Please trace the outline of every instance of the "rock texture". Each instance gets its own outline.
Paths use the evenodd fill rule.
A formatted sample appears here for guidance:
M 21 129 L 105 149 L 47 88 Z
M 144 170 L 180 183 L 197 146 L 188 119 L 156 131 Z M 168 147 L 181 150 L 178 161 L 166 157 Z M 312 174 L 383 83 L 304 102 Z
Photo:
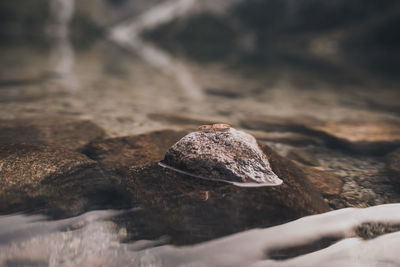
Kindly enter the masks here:
M 298 167 L 293 168 L 288 162 L 290 162 L 264 147 L 271 157 L 275 158 L 271 163 L 272 169 L 285 181 L 282 185 L 274 187 L 240 187 L 216 181 L 200 179 L 160 167 L 156 163 L 143 167 L 132 167 L 126 179 L 127 190 L 144 207 L 141 212 L 132 215 L 132 230 L 140 228 L 139 232 L 144 235 L 138 238 L 149 238 L 167 234 L 172 237 L 171 242 L 175 244 L 186 244 L 190 242 L 198 242 L 240 231 L 252 227 L 269 226 L 278 224 L 312 214 L 320 213 L 330 210 L 328 206 L 314 185 L 308 181 L 305 173 Z
M 41 145 L 33 145 L 15 144 L 13 145 L 0 145 L 0 213 L 6 213 L 24 210 L 28 210 L 49 209 L 51 214 L 58 216 L 72 216 L 84 211 L 93 204 L 109 200 L 106 192 L 113 192 L 112 182 L 105 178 L 102 171 L 96 167 L 97 163 L 82 154 L 64 149 Z
M 308 166 L 312 166 L 314 167 L 319 165 L 318 160 L 318 158 L 313 155 L 313 154 L 301 149 L 293 148 L 295 149 L 291 149 L 287 155 L 287 157 L 298 162 Z
M 386 164 L 387 168 L 390 173 L 390 177 L 393 182 L 397 184 L 400 184 L 400 149 L 398 149 L 394 151 L 386 156 Z
M 242 121 L 240 125 L 246 129 L 259 130 L 268 132 L 291 133 L 297 133 L 321 140 L 327 147 L 355 153 L 380 155 L 388 153 L 398 146 L 400 146 L 400 125 L 398 122 L 384 121 L 375 122 L 367 121 L 343 121 L 339 122 L 333 121 L 323 122 L 318 120 L 307 118 L 298 118 L 295 120 L 288 118 L 261 118 Z
M 21 143 L 38 145 L 39 144 L 48 145 L 66 148 L 73 150 L 80 150 L 85 145 L 91 141 L 105 137 L 105 131 L 98 126 L 90 121 L 77 119 L 66 117 L 37 117 L 39 118 L 11 120 L 0 120 L 0 144 L 16 144 Z
M 102 167 L 108 171 L 119 172 L 127 171 L 131 166 L 144 166 L 148 164 L 162 160 L 164 155 L 170 147 L 178 140 L 188 133 L 184 131 L 162 130 L 139 135 L 111 138 L 92 142 L 86 146 L 83 152 L 93 159 L 99 162 Z
M 259 184 L 272 186 L 281 184 L 282 182 L 271 169 L 268 161 L 259 147 L 254 137 L 243 132 L 231 128 L 226 132 L 221 132 L 215 131 L 205 132 L 199 131 L 190 133 L 180 140 L 168 150 L 163 161 L 167 165 L 201 178 L 231 182 L 235 182 L 236 185 L 245 184 Z
M 324 212 L 330 210 L 329 206 L 322 196 L 336 193 L 340 191 L 338 184 L 330 184 L 323 172 L 297 164 L 292 161 L 280 156 L 266 145 L 261 145 L 260 149 L 270 163 L 271 169 L 284 181 L 282 185 L 274 187 L 240 187 L 217 181 L 200 179 L 161 167 L 157 164 L 164 156 L 168 149 L 188 133 L 166 130 L 138 135 L 106 139 L 93 142 L 86 147 L 85 152 L 93 159 L 98 160 L 100 166 L 106 170 L 120 176 L 120 184 L 127 192 L 133 206 L 142 207 L 121 220 L 131 222 L 126 226 L 129 233 L 134 233 L 134 239 L 157 239 L 161 236 L 167 235 L 171 237 L 171 244 L 185 244 L 207 240 L 253 227 L 271 226 L 308 215 Z M 317 180 L 321 177 L 322 183 L 312 183 L 311 175 Z

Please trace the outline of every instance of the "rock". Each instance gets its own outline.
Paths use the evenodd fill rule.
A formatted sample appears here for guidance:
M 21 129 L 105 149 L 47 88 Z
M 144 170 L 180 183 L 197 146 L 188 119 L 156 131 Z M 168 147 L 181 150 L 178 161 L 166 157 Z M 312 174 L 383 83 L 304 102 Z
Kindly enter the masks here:
M 312 214 L 320 213 L 330 210 L 318 191 L 308 180 L 306 173 L 302 171 L 302 167 L 278 155 L 267 147 L 263 146 L 271 165 L 272 170 L 284 181 L 283 185 L 271 187 L 239 187 L 217 181 L 200 179 L 160 167 L 156 162 L 145 166 L 132 166 L 125 178 L 126 187 L 135 203 L 140 203 L 144 208 L 138 213 L 132 214 L 132 230 L 139 228 L 143 236 L 135 237 L 147 239 L 156 238 L 162 235 L 170 235 L 172 244 L 184 244 L 204 241 L 253 227 L 265 227 L 278 224 Z
M 249 134 L 230 128 L 225 132 L 221 132 L 212 130 L 205 132 L 201 131 L 193 132 L 185 136 L 169 149 L 164 158 L 163 163 L 174 168 L 205 179 L 219 180 L 221 181 L 232 182 L 236 185 L 265 185 L 270 186 L 279 185 L 283 182 L 273 172 L 270 167 L 268 161 L 258 146 L 255 138 Z
M 95 124 L 89 121 L 65 117 L 38 117 L 40 118 L 29 119 L 7 120 L 0 120 L 0 144 L 16 144 L 20 143 L 29 144 L 37 144 L 49 145 L 66 148 L 72 150 L 80 150 L 85 145 L 91 141 L 97 139 L 105 137 L 105 131 Z
M 296 161 L 302 164 L 310 166 L 318 166 L 318 160 L 313 154 L 301 149 L 296 149 L 297 148 L 290 150 L 290 151 L 287 156 L 288 158 Z
M 341 177 L 331 172 L 318 170 L 312 167 L 306 166 L 301 166 L 301 170 L 307 178 L 318 190 L 323 196 L 339 196 L 342 191 L 343 183 L 344 183 Z
M 376 223 L 364 223 L 358 226 L 355 230 L 355 234 L 363 239 L 367 240 L 375 238 L 381 236 L 381 235 L 395 232 L 400 231 L 400 224 L 392 224 L 378 223 L 374 222 Z
M 112 171 L 117 171 L 119 172 L 128 170 L 131 166 L 144 166 L 148 164 L 162 160 L 169 147 L 173 145 L 177 141 L 187 133 L 183 131 L 163 130 L 144 134 L 131 136 L 111 138 L 103 140 L 94 141 L 87 145 L 83 152 L 93 159 L 98 161 L 105 170 Z
M 324 144 L 323 140 L 322 140 L 317 137 L 312 136 L 304 134 L 292 132 L 269 132 L 253 130 L 246 130 L 246 132 L 254 136 L 258 141 L 269 142 L 281 143 L 290 145 L 295 146 L 320 145 Z
M 400 123 L 396 121 L 381 121 L 377 122 L 361 121 L 348 121 L 338 122 L 334 121 L 324 122 L 313 119 L 305 118 L 293 120 L 286 118 L 263 118 L 261 119 L 246 120 L 241 122 L 241 126 L 246 129 L 261 130 L 268 132 L 294 132 L 320 139 L 328 147 L 336 149 L 341 149 L 353 153 L 369 154 L 380 155 L 388 153 L 398 146 L 400 146 Z
M 341 178 L 333 173 L 328 172 L 319 170 L 312 167 L 306 166 L 299 164 L 280 156 L 266 145 L 261 145 L 261 146 L 269 161 L 274 172 L 281 178 L 281 175 L 288 176 L 293 176 L 292 179 L 299 180 L 307 180 L 306 184 L 310 183 L 316 188 L 318 192 L 324 195 L 339 195 L 342 189 L 343 183 Z M 280 176 L 279 172 L 283 172 Z
M 383 121 L 377 122 L 349 121 L 341 122 L 327 122 L 321 125 L 316 125 L 312 128 L 316 130 L 322 131 L 337 138 L 346 140 L 353 143 L 361 143 L 392 142 L 400 141 L 400 125 L 396 122 L 387 122 Z
M 265 227 L 279 224 L 308 215 L 324 212 L 331 209 L 321 195 L 330 196 L 340 191 L 340 184 L 335 182 L 333 177 L 313 168 L 298 164 L 279 155 L 267 146 L 260 143 L 260 147 L 265 154 L 273 171 L 285 182 L 281 185 L 274 187 L 239 187 L 216 181 L 199 179 L 161 167 L 158 164 L 169 148 L 187 133 L 168 130 L 163 130 L 139 135 L 113 138 L 91 142 L 84 151 L 93 159 L 97 160 L 103 168 L 117 174 L 124 174 L 120 179 L 121 187 L 126 189 L 133 205 L 143 207 L 120 221 L 130 221 L 129 225 L 125 225 L 130 233 L 140 233 L 133 238 L 137 239 L 157 239 L 161 236 L 170 235 L 172 244 L 188 244 L 212 239 L 253 227 Z M 331 182 L 334 186 L 330 187 Z
M 386 166 L 390 174 L 390 177 L 393 182 L 397 184 L 400 184 L 400 149 L 398 149 L 390 153 L 386 156 Z
M 113 191 L 112 183 L 104 177 L 103 172 L 96 167 L 96 163 L 85 155 L 62 148 L 58 148 L 41 145 L 32 145 L 17 144 L 13 145 L 0 145 L 0 213 L 7 213 L 25 210 L 49 209 L 49 213 L 55 216 L 71 216 L 82 212 L 92 205 L 109 200 L 107 194 Z

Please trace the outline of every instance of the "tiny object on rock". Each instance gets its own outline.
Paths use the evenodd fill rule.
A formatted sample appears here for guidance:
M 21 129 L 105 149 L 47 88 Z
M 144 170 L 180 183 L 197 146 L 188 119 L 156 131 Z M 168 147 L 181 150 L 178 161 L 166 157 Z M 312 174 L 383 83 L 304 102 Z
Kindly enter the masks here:
M 212 128 L 213 128 L 214 131 L 227 132 L 229 131 L 230 127 L 230 125 L 226 124 L 213 124 Z
M 159 165 L 185 174 L 204 179 L 221 181 L 240 186 L 274 186 L 279 185 L 283 182 L 272 170 L 267 158 L 259 147 L 255 138 L 248 134 L 230 127 L 228 124 L 213 124 L 213 131 L 205 130 L 210 128 L 201 126 L 197 132 L 193 132 L 185 136 L 169 149 L 164 158 Z
M 205 132 L 209 132 L 213 131 L 213 127 L 210 125 L 203 125 L 198 128 L 200 130 L 198 131 Z

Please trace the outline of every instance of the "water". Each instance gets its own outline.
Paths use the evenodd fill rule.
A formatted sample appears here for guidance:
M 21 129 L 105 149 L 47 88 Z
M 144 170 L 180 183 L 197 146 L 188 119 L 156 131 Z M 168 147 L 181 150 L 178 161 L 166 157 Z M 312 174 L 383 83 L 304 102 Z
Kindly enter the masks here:
M 129 243 L 121 243 L 126 237 L 126 230 L 113 223 L 110 218 L 124 211 L 92 211 L 77 217 L 56 221 L 47 221 L 43 216 L 13 215 L 0 217 L 0 261 L 5 266 L 124 266 L 128 265 L 139 266 L 318 266 L 322 263 L 327 266 L 395 266 L 399 259 L 397 249 L 400 244 L 399 232 L 391 233 L 369 240 L 362 240 L 354 230 L 363 223 L 374 223 L 399 224 L 400 204 L 390 204 L 364 209 L 346 209 L 334 211 L 324 214 L 307 217 L 282 225 L 265 229 L 255 229 L 211 241 L 190 246 L 176 247 L 165 245 L 166 240 L 140 240 Z M 318 244 L 328 238 L 337 242 L 326 248 Z
M 95 1 L 91 3 L 69 0 L 44 0 L 26 7 L 36 23 L 26 23 L 17 16 L 5 16 L 6 26 L 0 28 L 1 53 L 0 58 L 0 120 L 56 118 L 88 119 L 103 128 L 109 137 L 131 135 L 159 129 L 191 129 L 210 121 L 226 122 L 250 133 L 283 156 L 306 155 L 303 162 L 316 169 L 339 175 L 345 181 L 340 196 L 322 196 L 334 211 L 270 227 L 250 216 L 244 219 L 240 213 L 247 209 L 244 204 L 221 213 L 229 215 L 231 225 L 221 226 L 215 214 L 210 214 L 208 219 L 201 220 L 210 210 L 195 213 L 183 223 L 186 229 L 175 229 L 155 215 L 164 211 L 138 202 L 132 209 L 106 210 L 100 206 L 77 217 L 55 220 L 42 215 L 41 211 L 0 216 L 0 265 L 11 266 L 322 266 L 397 266 L 400 261 L 396 250 L 399 246 L 398 225 L 399 203 L 400 194 L 387 169 L 387 154 L 399 145 L 399 54 L 397 37 L 399 5 L 394 0 L 378 6 L 370 1 L 365 6 L 355 1 L 296 1 L 216 1 Z M 391 232 L 369 240 L 363 240 L 357 227 L 367 229 L 366 223 L 375 223 L 382 233 Z M 24 14 L 23 2 L 0 4 L 1 14 Z M 173 191 L 165 200 L 186 198 Z M 206 188 L 199 198 L 208 197 Z

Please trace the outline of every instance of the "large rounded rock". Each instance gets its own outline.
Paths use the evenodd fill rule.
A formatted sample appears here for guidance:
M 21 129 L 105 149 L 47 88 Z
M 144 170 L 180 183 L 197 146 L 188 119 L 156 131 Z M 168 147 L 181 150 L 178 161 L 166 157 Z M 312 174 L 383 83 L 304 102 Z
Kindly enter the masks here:
M 280 185 L 282 182 L 271 169 L 268 160 L 260 149 L 255 138 L 247 133 L 230 128 L 225 132 L 213 131 L 201 131 L 193 132 L 185 136 L 169 149 L 164 158 L 163 163 L 167 166 L 201 178 L 234 183 L 236 185 L 262 185 L 271 186 Z
M 131 199 L 133 205 L 141 207 L 130 214 L 124 215 L 131 217 L 122 219 L 129 232 L 133 234 L 135 239 L 156 239 L 164 235 L 170 235 L 172 244 L 186 244 L 208 240 L 253 227 L 269 226 L 279 224 L 308 215 L 324 212 L 331 209 L 321 195 L 330 196 L 340 193 L 342 183 L 338 177 L 328 176 L 323 172 L 310 167 L 298 164 L 279 155 L 267 146 L 260 144 L 259 148 L 270 165 L 272 171 L 284 181 L 281 185 L 270 187 L 240 187 L 218 181 L 201 179 L 158 166 L 158 164 L 170 147 L 187 134 L 187 132 L 164 130 L 137 135 L 113 138 L 96 141 L 88 145 L 85 151 L 92 159 L 96 159 L 104 169 L 120 175 L 120 181 L 121 187 L 127 190 L 127 194 Z
M 104 176 L 102 171 L 97 167 L 97 163 L 86 156 L 82 154 L 64 149 L 41 145 L 20 145 L 0 145 L 0 213 L 7 213 L 25 210 L 36 210 L 45 208 L 52 214 L 56 216 L 68 216 L 75 215 L 85 210 L 92 205 L 97 205 L 96 203 L 108 201 L 106 192 L 112 193 L 113 189 L 112 183 Z

